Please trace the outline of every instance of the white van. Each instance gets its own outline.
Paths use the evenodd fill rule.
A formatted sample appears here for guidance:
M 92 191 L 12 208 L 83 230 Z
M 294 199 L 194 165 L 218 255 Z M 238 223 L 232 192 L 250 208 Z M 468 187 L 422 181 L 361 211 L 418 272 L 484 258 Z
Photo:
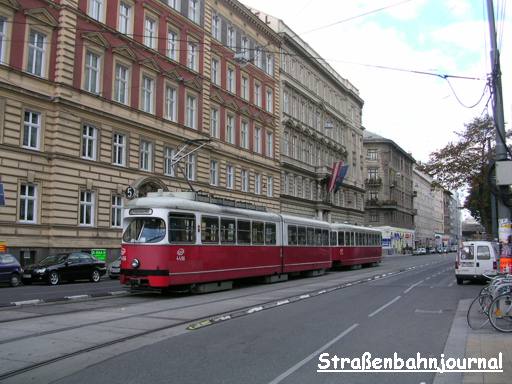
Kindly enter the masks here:
M 457 258 L 455 264 L 455 272 L 457 284 L 462 284 L 464 280 L 478 280 L 485 279 L 485 276 L 492 276 L 497 274 L 497 263 L 499 252 L 499 246 L 497 242 L 481 241 L 469 241 L 467 242 L 463 242 L 457 254 Z

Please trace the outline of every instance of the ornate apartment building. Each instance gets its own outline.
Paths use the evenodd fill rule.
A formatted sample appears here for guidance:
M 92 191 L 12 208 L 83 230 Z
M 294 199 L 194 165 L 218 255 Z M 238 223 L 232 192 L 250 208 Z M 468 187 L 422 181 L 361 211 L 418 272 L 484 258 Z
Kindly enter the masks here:
M 413 206 L 413 200 L 415 196 L 413 189 L 413 167 L 415 160 L 410 154 L 406 152 L 392 140 L 384 138 L 372 132 L 364 131 L 365 169 L 366 200 L 365 207 L 365 223 L 374 227 L 387 226 L 409 229 L 414 229 L 414 217 L 417 213 Z
M 360 225 L 364 223 L 364 186 L 363 182 L 362 133 L 361 118 L 363 103 L 358 91 L 349 81 L 343 78 L 330 66 L 304 41 L 281 20 L 253 9 L 256 14 L 277 32 L 282 39 L 281 54 L 281 154 L 281 208 L 282 212 L 334 222 L 346 222 Z M 340 189 L 335 193 L 329 193 L 327 187 L 333 164 L 340 160 L 349 165 L 348 172 Z
M 279 115 L 279 39 L 278 34 L 236 0 L 108 0 L 0 0 L 0 180 L 5 190 L 5 206 L 0 206 L 0 240 L 25 263 L 57 250 L 107 248 L 112 258 L 118 251 L 121 231 L 124 192 L 129 185 L 140 195 L 152 190 L 188 190 L 187 178 L 195 189 L 229 199 L 246 201 L 276 211 L 280 208 Z M 179 167 L 174 166 L 173 155 L 186 140 L 210 140 L 207 145 L 185 157 Z

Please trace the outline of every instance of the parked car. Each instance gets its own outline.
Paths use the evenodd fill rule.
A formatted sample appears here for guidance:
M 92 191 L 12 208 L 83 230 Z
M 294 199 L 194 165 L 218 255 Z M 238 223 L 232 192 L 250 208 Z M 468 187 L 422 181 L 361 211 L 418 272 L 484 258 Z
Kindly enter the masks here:
M 81 252 L 73 252 L 54 255 L 51 255 L 42 260 L 37 264 L 26 267 L 22 277 L 23 284 L 30 284 L 33 282 L 46 282 L 51 285 L 56 285 L 63 281 L 71 281 L 83 279 L 88 279 L 93 282 L 98 282 L 102 276 L 106 274 L 106 269 L 105 262 L 98 260 L 89 254 Z
M 19 262 L 13 255 L 9 254 L 0 254 L 0 283 L 9 283 L 13 287 L 18 286 L 21 280 L 21 276 L 23 272 Z
M 121 258 L 119 257 L 111 263 L 108 268 L 108 274 L 111 279 L 116 279 L 120 277 Z
M 497 242 L 481 241 L 467 241 L 469 242 L 464 242 L 458 252 L 455 264 L 455 272 L 457 284 L 463 284 L 463 280 L 485 280 L 492 276 L 494 276 L 498 273 L 497 268 L 497 261 L 499 253 L 499 246 Z
M 414 254 L 419 255 L 423 255 L 427 253 L 426 248 L 420 247 L 421 248 L 417 248 L 414 252 Z

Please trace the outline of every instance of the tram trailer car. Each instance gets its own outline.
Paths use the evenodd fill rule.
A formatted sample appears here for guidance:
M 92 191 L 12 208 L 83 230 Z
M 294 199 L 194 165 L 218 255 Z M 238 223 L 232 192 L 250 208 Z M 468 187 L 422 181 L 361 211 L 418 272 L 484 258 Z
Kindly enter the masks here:
M 322 272 L 332 266 L 332 251 L 329 240 L 332 225 L 323 221 L 219 205 L 196 201 L 191 193 L 156 192 L 128 202 L 124 211 L 122 244 L 121 249 L 121 283 L 137 287 L 165 288 L 175 286 L 209 283 L 259 276 L 284 277 L 288 274 L 310 271 Z
M 375 229 L 344 224 L 335 223 L 331 225 L 331 256 L 333 267 L 349 266 L 356 265 L 375 265 L 381 262 L 382 256 L 382 234 L 380 230 Z

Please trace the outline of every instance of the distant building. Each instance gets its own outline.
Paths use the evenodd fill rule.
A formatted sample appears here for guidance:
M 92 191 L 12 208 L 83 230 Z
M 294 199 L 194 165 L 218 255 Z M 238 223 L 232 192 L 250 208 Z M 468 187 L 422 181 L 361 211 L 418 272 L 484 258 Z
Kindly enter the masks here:
M 384 226 L 397 227 L 407 229 L 414 229 L 414 216 L 416 212 L 413 207 L 413 166 L 416 160 L 393 141 L 368 131 L 364 131 L 363 145 L 365 154 L 364 168 L 366 192 L 365 211 L 365 224 L 375 227 Z
M 444 189 L 443 198 L 444 222 L 444 229 L 445 241 L 444 245 L 450 246 L 459 244 L 461 233 L 461 216 L 459 208 L 460 204 L 457 192 L 452 192 Z
M 414 168 L 414 208 L 417 213 L 415 217 L 416 241 L 416 247 L 434 247 L 441 246 L 444 233 L 444 209 L 443 196 L 444 194 L 442 189 L 433 185 L 433 179 L 429 176 Z
M 462 222 L 462 241 L 488 239 L 484 227 L 473 219 L 469 219 Z

